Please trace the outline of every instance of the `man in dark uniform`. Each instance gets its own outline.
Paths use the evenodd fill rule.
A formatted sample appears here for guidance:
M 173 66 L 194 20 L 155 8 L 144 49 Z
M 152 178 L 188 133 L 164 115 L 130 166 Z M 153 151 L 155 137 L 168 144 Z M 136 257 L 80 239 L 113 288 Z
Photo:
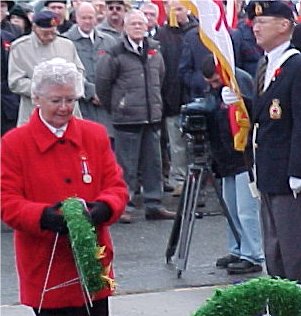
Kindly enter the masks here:
M 265 253 L 268 274 L 301 282 L 301 166 L 301 54 L 291 46 L 290 39 L 294 28 L 293 13 L 286 3 L 279 1 L 259 1 L 253 3 L 252 16 L 254 25 L 253 29 L 258 45 L 264 49 L 266 55 L 259 62 L 256 78 L 257 90 L 255 98 L 252 118 L 254 125 L 253 141 L 256 163 L 258 187 L 261 193 Z

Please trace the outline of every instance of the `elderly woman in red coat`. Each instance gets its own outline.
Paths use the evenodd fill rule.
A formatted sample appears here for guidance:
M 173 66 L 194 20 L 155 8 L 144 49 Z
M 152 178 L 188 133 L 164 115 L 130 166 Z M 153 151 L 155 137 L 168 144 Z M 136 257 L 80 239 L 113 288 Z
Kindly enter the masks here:
M 38 311 L 55 238 L 58 237 L 47 284 L 47 289 L 64 283 L 78 277 L 68 235 L 68 229 L 60 208 L 61 202 L 70 197 L 77 197 L 85 200 L 90 209 L 86 209 L 91 222 L 96 228 L 99 246 L 106 245 L 106 256 L 101 261 L 102 266 L 110 268 L 113 257 L 113 249 L 108 227 L 118 220 L 123 212 L 128 199 L 127 191 L 121 169 L 116 162 L 105 127 L 92 122 L 75 118 L 72 114 L 75 101 L 83 94 L 82 78 L 72 63 L 57 58 L 40 64 L 35 68 L 32 86 L 32 94 L 36 108 L 28 124 L 12 130 L 2 138 L 2 220 L 14 229 L 15 239 L 16 262 L 19 278 L 21 303 L 32 307 L 37 315 L 87 315 L 85 303 L 81 287 L 79 283 L 47 291 L 43 298 L 40 313 Z M 96 316 L 108 315 L 108 297 L 112 291 L 108 286 L 92 295 L 93 303 L 90 314 Z M 113 277 L 112 269 L 107 275 Z

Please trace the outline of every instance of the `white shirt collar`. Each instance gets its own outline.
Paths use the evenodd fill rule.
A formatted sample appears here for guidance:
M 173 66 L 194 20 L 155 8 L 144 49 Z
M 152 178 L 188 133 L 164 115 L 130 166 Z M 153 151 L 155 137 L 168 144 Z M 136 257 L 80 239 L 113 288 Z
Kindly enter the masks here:
M 268 62 L 265 78 L 264 92 L 267 89 L 271 82 L 274 76 L 275 71 L 277 67 L 277 62 L 282 55 L 287 49 L 290 45 L 290 41 L 287 41 L 272 50 L 268 53 L 264 54 L 268 57 Z
M 43 117 L 41 113 L 41 111 L 39 108 L 39 116 L 44 125 L 56 136 L 60 138 L 61 137 L 62 137 L 66 130 L 68 126 L 68 123 L 67 123 L 61 127 L 59 129 L 54 127 L 47 122 L 46 121 Z
M 80 34 L 83 38 L 89 38 L 93 44 L 95 40 L 94 39 L 94 34 L 95 32 L 93 28 L 92 31 L 88 34 L 82 31 L 78 25 L 78 30 Z
M 136 41 L 135 43 L 129 36 L 128 39 L 133 48 L 137 53 L 138 51 L 138 47 L 144 48 L 143 47 L 143 40 L 141 40 L 137 45 Z

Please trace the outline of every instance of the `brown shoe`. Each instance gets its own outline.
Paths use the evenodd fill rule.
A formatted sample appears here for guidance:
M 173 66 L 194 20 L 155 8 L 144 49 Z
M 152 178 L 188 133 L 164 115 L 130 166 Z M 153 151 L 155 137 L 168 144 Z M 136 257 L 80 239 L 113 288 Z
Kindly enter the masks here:
M 119 220 L 119 223 L 128 224 L 132 223 L 133 221 L 132 216 L 128 213 L 126 212 L 122 214 Z
M 152 210 L 146 210 L 146 212 L 145 216 L 146 220 L 174 220 L 176 217 L 176 213 L 168 211 L 169 210 L 163 209 L 154 209 Z

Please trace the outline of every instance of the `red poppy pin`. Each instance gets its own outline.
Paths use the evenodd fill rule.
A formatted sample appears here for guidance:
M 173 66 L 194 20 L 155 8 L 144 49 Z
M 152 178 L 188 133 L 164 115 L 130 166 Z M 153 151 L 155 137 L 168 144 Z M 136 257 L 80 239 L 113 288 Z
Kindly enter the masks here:
M 157 54 L 157 50 L 155 49 L 152 49 L 148 50 L 148 55 L 149 57 L 154 56 Z
M 101 56 L 106 55 L 106 51 L 102 49 L 98 50 L 97 54 L 98 52 L 98 56 L 99 54 Z
M 2 42 L 3 48 L 5 51 L 9 51 L 10 49 L 11 43 L 9 41 L 5 41 L 5 40 Z
M 274 73 L 274 75 L 272 79 L 272 81 L 275 81 L 277 77 L 281 74 L 282 70 L 282 68 L 277 68 Z

